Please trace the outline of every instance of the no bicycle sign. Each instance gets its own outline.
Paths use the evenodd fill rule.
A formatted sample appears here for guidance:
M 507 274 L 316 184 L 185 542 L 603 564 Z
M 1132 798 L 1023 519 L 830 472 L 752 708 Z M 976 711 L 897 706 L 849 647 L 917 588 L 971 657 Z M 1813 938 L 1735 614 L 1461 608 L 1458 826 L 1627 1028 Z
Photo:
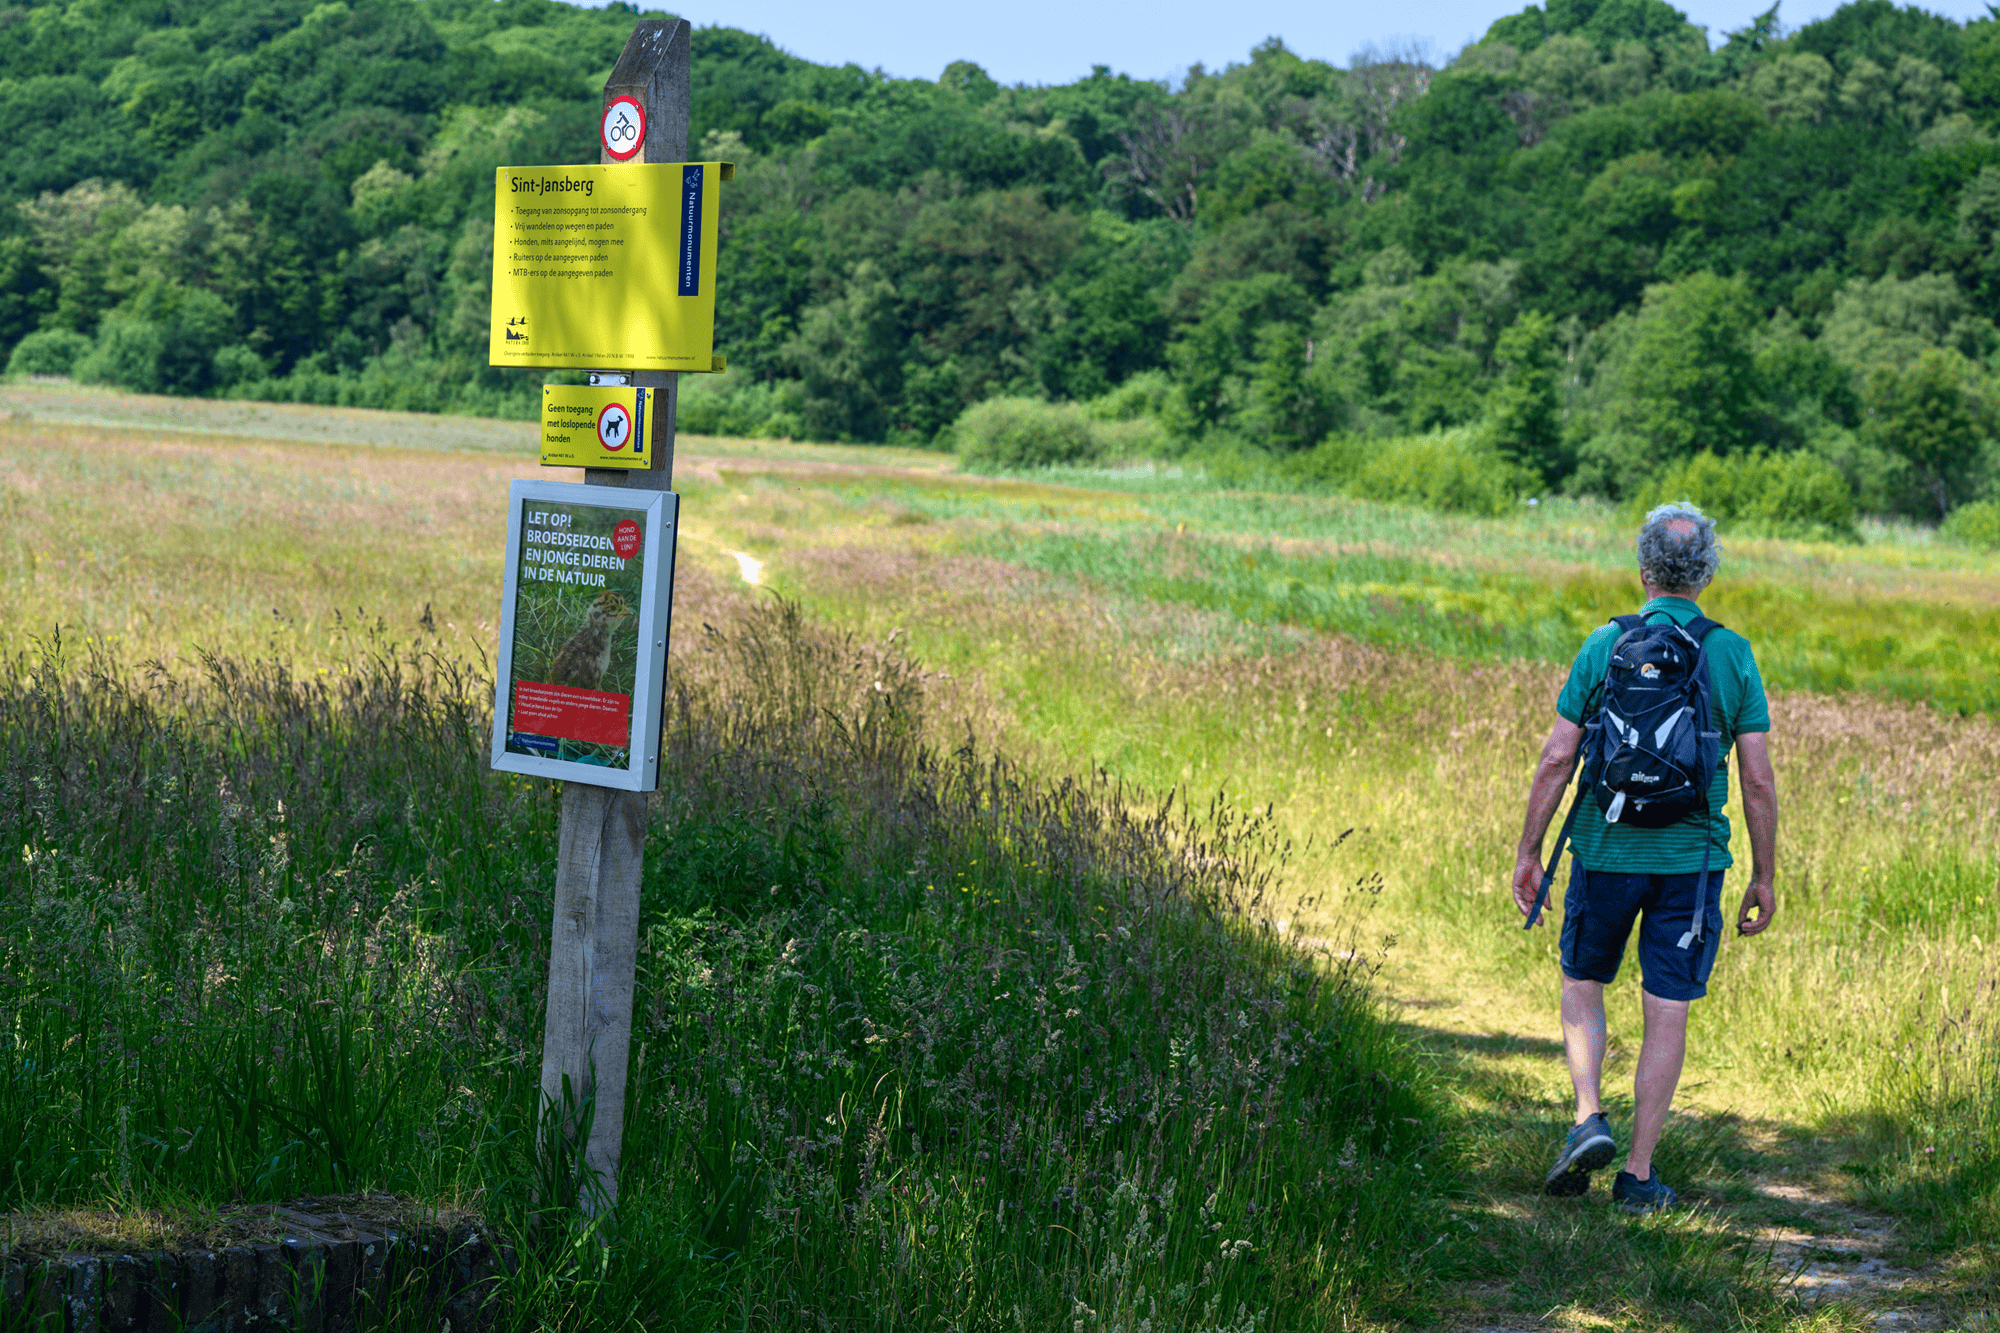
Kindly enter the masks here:
M 613 97 L 605 106 L 601 124 L 601 140 L 605 153 L 620 163 L 628 161 L 640 153 L 646 141 L 646 122 L 644 108 L 639 100 L 630 96 Z

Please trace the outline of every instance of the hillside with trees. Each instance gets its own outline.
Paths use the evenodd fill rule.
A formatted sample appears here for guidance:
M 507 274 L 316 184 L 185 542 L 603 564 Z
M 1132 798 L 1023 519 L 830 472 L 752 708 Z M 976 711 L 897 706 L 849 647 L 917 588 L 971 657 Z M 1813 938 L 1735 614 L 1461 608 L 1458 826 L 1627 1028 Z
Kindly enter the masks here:
M 811 64 L 734 29 L 696 32 L 694 122 L 701 155 L 740 163 L 726 199 L 717 339 L 732 368 L 684 391 L 686 430 L 948 445 L 996 465 L 1175 455 L 1470 509 L 1561 491 L 1632 501 L 1676 487 L 1737 518 L 1841 533 L 1860 511 L 1936 520 L 1996 492 L 2000 265 L 2000 21 L 1957 22 L 1871 0 L 1794 31 L 1769 10 L 1716 44 L 1661 0 L 1556 0 L 1509 17 L 1441 66 L 1409 53 L 1364 53 L 1342 68 L 1267 42 L 1242 62 L 1163 85 L 1099 69 L 1067 86 L 1006 88 L 966 61 L 931 82 Z M 493 168 L 508 163 L 594 161 L 598 90 L 639 10 L 580 10 L 547 0 L 150 0 L 0 8 L 0 353 L 14 373 L 62 373 L 139 390 L 526 415 L 540 377 L 485 366 Z

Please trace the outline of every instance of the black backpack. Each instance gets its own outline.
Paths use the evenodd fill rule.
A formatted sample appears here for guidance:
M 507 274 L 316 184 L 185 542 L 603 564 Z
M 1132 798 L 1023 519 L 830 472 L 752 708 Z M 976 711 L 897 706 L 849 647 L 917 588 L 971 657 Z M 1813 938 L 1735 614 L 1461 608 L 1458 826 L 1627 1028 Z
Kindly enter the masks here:
M 1720 761 L 1720 733 L 1711 725 L 1712 691 L 1704 641 L 1720 624 L 1699 616 L 1682 625 L 1646 623 L 1644 615 L 1626 615 L 1612 620 L 1621 629 L 1578 752 L 1583 788 L 1590 791 L 1605 821 L 1643 828 L 1663 828 L 1699 814 L 1705 836 L 1703 865 L 1693 926 L 1678 943 L 1684 949 L 1702 938 L 1709 856 L 1710 786 Z M 1526 925 L 1531 928 L 1539 916 L 1584 798 L 1580 790 L 1565 821 Z

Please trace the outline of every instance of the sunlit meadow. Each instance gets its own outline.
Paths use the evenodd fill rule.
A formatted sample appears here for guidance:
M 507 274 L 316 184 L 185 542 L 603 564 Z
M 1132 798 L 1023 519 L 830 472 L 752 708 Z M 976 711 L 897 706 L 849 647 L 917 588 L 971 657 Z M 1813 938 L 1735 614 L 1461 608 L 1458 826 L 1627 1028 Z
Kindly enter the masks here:
M 1908 1263 L 1933 1266 L 1938 1309 L 1967 1310 L 1999 1233 L 1992 990 L 2000 800 L 1994 560 L 1897 529 L 1855 548 L 1736 541 L 1707 608 L 1758 644 L 1783 799 L 1780 924 L 1758 941 L 1728 940 L 1662 1159 L 1709 1208 L 1671 1226 L 1554 1211 L 1533 1193 L 1562 1115 L 1550 932 L 1524 935 L 1504 893 L 1525 778 L 1550 716 L 1562 662 L 1595 620 L 1637 599 L 1620 515 L 1571 503 L 1503 521 L 1451 518 L 1315 496 L 1239 493 L 1161 475 L 962 479 L 930 456 L 684 440 L 682 561 L 698 572 L 675 621 L 691 716 L 744 717 L 740 701 L 770 699 L 771 723 L 733 740 L 725 727 L 688 754 L 785 753 L 801 691 L 878 722 L 874 681 L 901 681 L 941 757 L 970 736 L 973 753 L 1014 755 L 1026 794 L 999 825 L 913 832 L 898 799 L 841 795 L 794 754 L 786 776 L 714 778 L 746 814 L 695 818 L 694 787 L 661 802 L 682 879 L 648 885 L 658 911 L 646 962 L 660 1026 L 638 1055 L 663 1109 L 627 1158 L 664 1183 L 633 1235 L 706 1237 L 690 1254 L 734 1254 L 739 1236 L 845 1246 L 772 1266 L 761 1286 L 692 1258 L 685 1272 L 591 1270 L 636 1311 L 674 1283 L 730 1325 L 773 1320 L 797 1291 L 888 1283 L 900 1294 L 870 1325 L 1009 1318 L 1002 1289 L 1038 1293 L 1026 1310 L 1137 1326 L 1148 1306 L 1187 1286 L 1179 1328 L 1267 1311 L 1282 1326 L 1386 1320 L 1424 1309 L 1696 1328 L 1848 1326 L 1838 1304 L 1807 1316 L 1752 1243 L 1776 1172 L 1900 1218 Z M 370 647 L 418 636 L 430 662 L 472 664 L 411 704 L 457 757 L 429 785 L 328 814 L 310 856 L 266 801 L 219 795 L 189 815 L 237 888 L 143 909 L 168 920 L 237 921 L 270 959 L 312 941 L 313 966 L 248 981 L 201 935 L 134 927 L 63 966 L 134 1004 L 232 993 L 267 1050 L 314 999 L 367 1017 L 353 1040 L 409 1042 L 419 1056 L 388 1100 L 398 1124 L 429 1103 L 453 1108 L 389 1164 L 417 1192 L 493 1190 L 533 1172 L 519 1154 L 546 888 L 535 849 L 550 835 L 546 794 L 494 785 L 451 736 L 472 736 L 481 653 L 491 651 L 505 477 L 539 472 L 510 454 L 399 445 L 388 414 L 355 414 L 315 444 L 58 419 L 41 399 L 0 425 L 0 633 L 46 679 L 29 640 L 61 622 L 75 662 L 96 646 L 122 666 L 104 678 L 197 714 L 196 698 L 280 699 L 267 674 L 204 678 L 200 648 L 290 664 L 287 688 L 333 690 Z M 1406 1087 L 1410 1136 L 1327 1135 L 1289 1129 L 1284 1161 L 1315 1162 L 1246 1184 L 1231 1222 L 1201 1144 L 1113 1137 L 1076 1169 L 1097 1193 L 1087 1224 L 1133 1238 L 1054 1252 L 1011 1230 L 967 1126 L 1016 1135 L 1010 1152 L 1081 1163 L 1089 1102 L 1022 1102 L 993 1066 L 995 1042 L 1046 1041 L 1063 1020 L 1008 1010 L 1155 919 L 1143 891 L 1229 904 L 1241 968 L 1173 995 L 1150 1048 L 1128 1017 L 1078 1067 L 1131 1068 L 1106 1096 L 1188 1098 L 1194 1040 L 1241 1049 L 1202 996 L 1321 960 L 1304 997 L 1245 1020 L 1384 1033 L 1359 993 L 1389 996 L 1396 1039 L 1349 1052 Z M 62 1190 L 114 1198 L 128 1176 L 168 1201 L 215 1179 L 266 1192 L 336 1184 L 324 1136 L 257 1127 L 235 1167 L 149 1122 L 157 1166 L 118 1140 L 148 1102 L 132 1087 L 108 1083 L 80 1122 Z M 877 1029 L 955 1063 L 934 1098 L 937 1132 L 839 1069 L 809 989 L 845 994 Z M 140 913 L 143 860 L 85 872 L 83 845 L 36 842 L 9 876 L 58 941 Z M 1061 863 L 1131 856 L 1267 821 L 1236 842 L 1235 887 L 1092 871 L 1047 877 L 1063 773 L 1107 829 Z M 853 1196 L 869 1153 L 907 1152 L 905 1194 L 829 1228 L 818 1190 Z M 1409 1209 L 1382 1215 L 1384 1267 L 1341 1238 L 1341 1190 L 1403 1189 Z M 888 648 L 743 648 L 839 641 L 806 624 L 745 621 L 751 567 L 820 623 Z M 928 790 L 970 812 L 972 771 L 909 769 L 910 750 L 874 751 L 879 792 Z M 1196 1236 L 1273 1247 L 1291 1257 L 1201 1289 Z M 756 1176 L 772 1205 L 754 1220 L 726 1204 L 739 1150 L 725 1144 L 799 1144 Z M 1622 1079 L 1637 1047 L 1636 987 L 1619 987 L 1611 1064 Z M 575 1302 L 581 1268 L 540 1270 L 542 1310 Z M 1317 1114 L 1329 1134 L 1382 1111 L 1338 1096 Z M 471 1034 L 448 1051 L 404 1036 L 446 1016 Z M 1158 827 L 1143 822 L 1174 791 L 1201 817 Z M 233 1060 L 224 1022 L 188 1060 Z M 746 1016 L 726 1041 L 686 1016 Z M 36 1010 L 49 1040 L 67 1040 L 61 1008 Z M 372 964 L 400 959 L 395 986 L 369 979 Z M 131 670 L 158 657 L 172 687 Z

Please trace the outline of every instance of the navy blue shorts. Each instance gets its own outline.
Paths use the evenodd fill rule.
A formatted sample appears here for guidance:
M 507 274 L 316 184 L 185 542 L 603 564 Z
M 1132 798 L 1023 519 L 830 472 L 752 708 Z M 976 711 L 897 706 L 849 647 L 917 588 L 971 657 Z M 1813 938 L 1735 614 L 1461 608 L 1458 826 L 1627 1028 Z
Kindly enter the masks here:
M 1572 859 L 1572 874 L 1565 894 L 1560 956 L 1563 973 L 1573 979 L 1609 983 L 1615 980 L 1634 921 L 1641 921 L 1638 949 L 1644 991 L 1664 999 L 1686 1001 L 1704 997 L 1724 925 L 1720 896 L 1725 871 L 1709 872 L 1703 937 L 1684 950 L 1676 946 L 1693 922 L 1698 874 L 1656 875 L 1589 871 Z

